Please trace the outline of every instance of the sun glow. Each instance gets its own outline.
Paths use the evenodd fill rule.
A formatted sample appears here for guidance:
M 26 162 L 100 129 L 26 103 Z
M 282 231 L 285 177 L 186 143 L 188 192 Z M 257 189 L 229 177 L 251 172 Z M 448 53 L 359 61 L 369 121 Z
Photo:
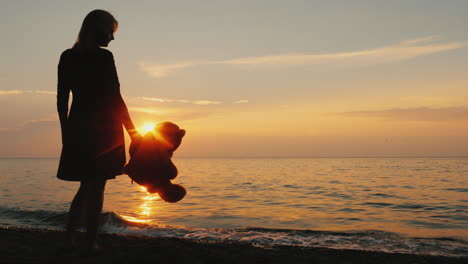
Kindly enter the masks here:
M 145 123 L 145 124 L 137 130 L 143 135 L 153 130 L 156 124 L 154 123 Z

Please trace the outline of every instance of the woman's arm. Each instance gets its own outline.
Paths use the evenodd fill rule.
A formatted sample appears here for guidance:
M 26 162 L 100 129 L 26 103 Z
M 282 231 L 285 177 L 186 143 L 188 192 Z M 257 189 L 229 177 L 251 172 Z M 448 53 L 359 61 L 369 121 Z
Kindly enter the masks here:
M 70 88 L 69 81 L 68 66 L 66 62 L 66 50 L 61 55 L 58 66 L 58 71 L 57 94 L 57 109 L 59 117 L 61 129 L 62 141 L 62 145 L 65 141 L 65 125 L 68 118 L 68 107 Z
M 137 131 L 129 114 L 128 109 L 121 95 L 120 90 L 120 85 L 116 68 L 115 63 L 113 56 L 111 52 L 109 52 L 111 58 L 112 70 L 112 78 L 116 87 L 116 100 L 115 102 L 117 106 L 122 123 L 126 129 L 132 140 L 132 141 L 136 141 L 141 140 L 141 136 Z
M 141 136 L 137 131 L 129 114 L 128 109 L 122 97 L 119 92 L 119 94 L 117 99 L 117 103 L 121 112 L 121 117 L 122 122 L 128 133 L 132 139 L 133 140 L 142 138 L 141 137 Z

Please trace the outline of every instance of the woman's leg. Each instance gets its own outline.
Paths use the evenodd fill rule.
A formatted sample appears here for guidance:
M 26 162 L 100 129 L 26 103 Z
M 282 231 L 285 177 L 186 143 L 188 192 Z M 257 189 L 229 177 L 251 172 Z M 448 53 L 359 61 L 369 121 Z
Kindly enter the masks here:
M 78 224 L 84 213 L 85 199 L 82 183 L 80 186 L 76 194 L 73 199 L 69 210 L 68 221 L 66 229 L 66 238 L 68 247 L 72 248 L 76 247 L 75 234 Z
M 99 218 L 102 210 L 103 204 L 104 192 L 106 180 L 104 179 L 91 179 L 83 182 L 84 184 L 83 188 L 85 196 L 85 200 L 86 230 L 86 240 L 85 238 L 86 247 L 90 248 L 94 248 L 97 246 L 96 241 L 96 237 L 98 229 L 99 222 Z

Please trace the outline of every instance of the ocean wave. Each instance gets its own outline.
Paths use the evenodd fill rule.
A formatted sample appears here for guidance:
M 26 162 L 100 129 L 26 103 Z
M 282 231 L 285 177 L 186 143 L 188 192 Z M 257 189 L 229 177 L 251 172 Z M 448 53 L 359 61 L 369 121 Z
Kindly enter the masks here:
M 171 237 L 219 242 L 245 242 L 259 247 L 268 248 L 279 246 L 320 247 L 338 249 L 347 249 L 388 252 L 393 253 L 404 253 L 424 255 L 434 255 L 458 257 L 468 257 L 468 241 L 464 239 L 439 237 L 435 238 L 421 238 L 404 236 L 396 233 L 375 230 L 338 232 L 313 230 L 277 229 L 254 227 L 237 229 L 219 228 L 193 228 L 177 226 L 159 225 L 147 220 L 143 220 L 134 218 L 114 212 L 106 212 L 101 215 L 102 232 L 129 235 L 139 235 L 159 237 Z M 0 226 L 19 226 L 64 229 L 67 219 L 67 213 L 41 210 L 32 211 L 0 207 Z

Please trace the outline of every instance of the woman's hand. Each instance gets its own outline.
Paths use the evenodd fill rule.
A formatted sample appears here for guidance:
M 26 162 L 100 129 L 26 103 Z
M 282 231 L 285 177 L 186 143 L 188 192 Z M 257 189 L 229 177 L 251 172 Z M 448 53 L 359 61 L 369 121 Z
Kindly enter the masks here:
M 130 148 L 129 149 L 130 157 L 132 157 L 136 152 L 137 151 L 140 144 L 143 138 L 138 132 L 133 132 L 135 133 L 130 134 L 131 140 Z
M 143 138 L 139 132 L 135 130 L 131 130 L 130 132 L 129 130 L 129 135 L 132 141 L 141 141 Z

